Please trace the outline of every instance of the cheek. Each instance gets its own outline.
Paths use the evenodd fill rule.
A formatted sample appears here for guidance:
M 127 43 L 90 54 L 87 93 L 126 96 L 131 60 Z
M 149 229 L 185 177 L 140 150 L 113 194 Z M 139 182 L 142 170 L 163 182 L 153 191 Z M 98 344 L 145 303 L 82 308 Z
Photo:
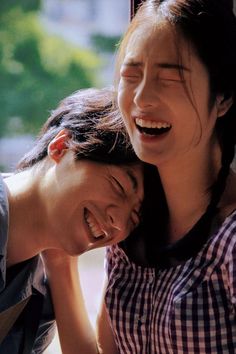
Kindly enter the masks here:
M 119 87 L 118 92 L 118 96 L 117 98 L 118 102 L 118 106 L 122 115 L 122 118 L 124 122 L 127 129 L 129 128 L 130 119 L 129 119 L 131 107 L 131 101 L 129 95 L 127 95 L 126 91 Z
M 125 111 L 130 108 L 131 105 L 133 100 L 133 89 L 131 85 L 126 85 L 128 84 L 122 81 L 124 80 L 121 79 L 118 86 L 118 104 L 121 111 Z
M 119 82 L 118 89 L 118 94 L 117 98 L 118 100 L 118 105 L 121 112 L 122 114 L 125 110 L 126 105 L 126 101 L 125 96 L 126 98 L 125 92 L 125 88 L 124 90 L 123 86 L 121 82 Z

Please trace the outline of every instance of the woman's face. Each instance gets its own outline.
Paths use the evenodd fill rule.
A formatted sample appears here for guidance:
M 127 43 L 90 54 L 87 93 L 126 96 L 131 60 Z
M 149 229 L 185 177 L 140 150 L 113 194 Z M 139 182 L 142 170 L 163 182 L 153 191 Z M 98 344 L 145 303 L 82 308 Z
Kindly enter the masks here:
M 136 153 L 141 160 L 154 164 L 161 168 L 162 163 L 177 161 L 188 156 L 193 159 L 194 152 L 199 151 L 203 154 L 210 141 L 216 141 L 212 138 L 217 115 L 217 109 L 215 104 L 210 110 L 210 94 L 208 73 L 205 67 L 195 53 L 193 49 L 182 36 L 175 36 L 168 23 L 164 22 L 154 29 L 151 25 L 142 26 L 134 31 L 129 40 L 120 72 L 120 79 L 118 89 L 118 101 L 130 139 Z M 179 51 L 181 60 L 180 62 L 177 47 Z M 181 70 L 184 75 L 179 75 Z
M 56 237 L 59 247 L 63 248 L 68 254 L 80 254 L 88 250 L 109 244 L 118 242 L 125 238 L 139 224 L 139 215 L 142 199 L 143 201 L 143 173 L 141 165 L 123 166 L 122 167 L 84 160 L 75 161 L 74 155 L 71 151 L 67 151 L 65 155 L 53 166 L 53 172 L 50 176 L 50 185 L 47 185 L 48 215 L 49 219 L 52 220 L 53 233 Z

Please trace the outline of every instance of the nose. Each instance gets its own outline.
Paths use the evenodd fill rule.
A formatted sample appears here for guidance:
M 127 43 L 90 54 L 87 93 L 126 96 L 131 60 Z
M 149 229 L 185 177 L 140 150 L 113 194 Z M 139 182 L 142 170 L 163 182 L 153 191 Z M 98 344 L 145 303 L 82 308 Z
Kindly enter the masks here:
M 115 229 L 121 233 L 123 237 L 124 236 L 128 236 L 127 235 L 129 231 L 128 227 L 129 225 L 130 214 L 128 210 L 127 211 L 125 207 L 120 208 L 122 207 L 119 206 L 112 205 L 107 208 L 108 221 L 111 226 L 111 227 Z
M 144 77 L 142 81 L 140 83 L 136 90 L 134 98 L 134 102 L 138 108 L 143 109 L 150 108 L 155 105 L 156 100 L 153 84 L 151 80 Z

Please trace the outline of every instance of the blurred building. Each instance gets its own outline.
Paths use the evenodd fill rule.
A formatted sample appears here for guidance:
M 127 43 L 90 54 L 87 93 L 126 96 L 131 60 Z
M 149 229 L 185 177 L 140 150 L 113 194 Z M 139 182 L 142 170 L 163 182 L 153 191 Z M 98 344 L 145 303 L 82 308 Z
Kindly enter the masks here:
M 0 172 L 12 172 L 14 171 L 17 164 L 24 154 L 32 148 L 34 143 L 34 139 L 32 136 L 28 135 L 21 135 L 23 136 L 2 137 L 0 140 Z
M 112 0 L 42 0 L 42 20 L 51 33 L 59 34 L 67 40 L 79 45 L 89 47 L 91 43 L 91 36 L 98 33 L 108 36 L 120 36 L 124 31 L 129 21 L 129 0 L 123 0 L 116 1 Z
M 129 0 L 48 0 L 42 0 L 41 21 L 49 33 L 59 35 L 67 41 L 84 48 L 93 49 L 92 37 L 96 35 L 107 37 L 115 37 L 120 38 L 126 29 L 129 22 L 130 7 Z M 105 52 L 100 52 L 99 55 L 102 63 L 98 74 L 100 86 L 111 85 L 113 81 L 115 61 L 114 54 Z

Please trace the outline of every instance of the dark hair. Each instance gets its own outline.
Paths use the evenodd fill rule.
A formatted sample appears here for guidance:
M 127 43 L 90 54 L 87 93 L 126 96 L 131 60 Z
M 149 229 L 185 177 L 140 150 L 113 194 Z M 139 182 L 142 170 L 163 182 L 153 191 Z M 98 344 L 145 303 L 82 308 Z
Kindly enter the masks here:
M 34 146 L 20 161 L 17 168 L 21 170 L 31 167 L 43 159 L 47 156 L 47 149 L 50 142 L 58 133 L 60 130 L 65 129 L 69 132 L 70 137 L 68 145 L 75 153 L 75 159 L 87 159 L 112 164 L 129 164 L 139 161 L 134 152 L 127 138 L 122 126 L 112 125 L 108 122 L 117 121 L 121 120 L 116 118 L 120 115 L 119 110 L 115 108 L 112 102 L 114 95 L 113 90 L 108 88 L 100 89 L 91 88 L 89 89 L 79 90 L 62 100 L 57 108 L 53 111 L 51 115 L 43 126 Z
M 225 99 L 232 97 L 234 100 L 236 96 L 236 21 L 232 6 L 232 1 L 228 0 L 147 0 L 141 5 L 132 21 L 124 38 L 121 44 L 117 64 L 117 73 L 124 56 L 127 45 L 132 34 L 139 27 L 148 23 L 155 25 L 160 21 L 167 21 L 171 26 L 176 34 L 183 34 L 184 38 L 194 47 L 199 57 L 208 70 L 210 80 L 211 98 L 213 103 L 217 94 L 222 94 Z M 217 178 L 212 187 L 211 192 L 211 199 L 205 213 L 190 231 L 187 235 L 198 234 L 204 234 L 206 238 L 209 234 L 213 218 L 217 211 L 217 207 L 226 184 L 226 181 L 235 152 L 236 136 L 236 103 L 235 99 L 232 105 L 225 115 L 217 120 L 216 126 L 216 130 L 222 152 L 222 165 Z M 164 211 L 164 215 L 160 214 L 161 223 L 160 228 L 164 230 L 163 221 L 167 222 L 168 208 L 167 210 L 164 194 L 160 193 L 163 197 L 157 197 L 157 203 L 163 206 Z M 151 245 L 150 254 L 153 260 L 152 254 L 153 246 Z M 159 235 L 152 241 L 156 244 Z M 157 211 L 162 208 L 157 206 Z M 155 229 L 159 228 L 155 225 Z

